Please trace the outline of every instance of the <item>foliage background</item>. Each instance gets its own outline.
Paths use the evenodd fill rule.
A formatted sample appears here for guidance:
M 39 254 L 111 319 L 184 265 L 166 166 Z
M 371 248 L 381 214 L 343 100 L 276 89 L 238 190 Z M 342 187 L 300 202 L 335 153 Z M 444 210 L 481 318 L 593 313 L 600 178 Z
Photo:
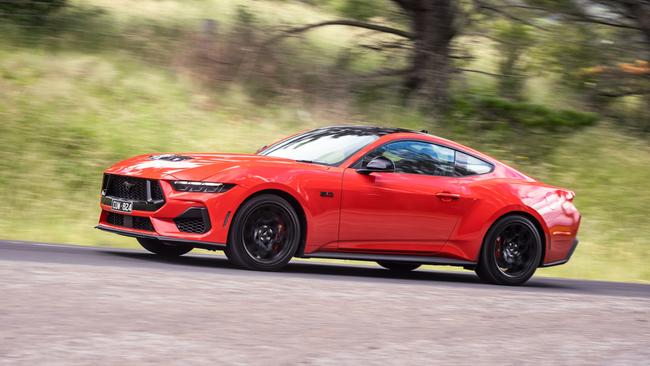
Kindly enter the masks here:
M 41 20 L 0 18 L 0 229 L 0 238 L 108 246 L 135 246 L 133 240 L 95 231 L 102 169 L 117 161 L 138 153 L 174 151 L 254 152 L 259 146 L 296 131 L 332 124 L 368 124 L 423 129 L 482 150 L 541 180 L 576 190 L 576 203 L 583 215 L 579 249 L 568 265 L 539 271 L 544 275 L 650 282 L 650 148 L 644 120 L 650 112 L 643 96 L 618 99 L 608 110 L 594 109 L 584 97 L 585 83 L 577 71 L 615 61 L 634 63 L 638 55 L 610 56 L 570 42 L 558 43 L 554 37 L 581 37 L 559 25 L 549 36 L 503 20 L 488 23 L 489 33 L 519 44 L 513 49 L 481 37 L 465 36 L 456 45 L 472 57 L 458 59 L 459 66 L 497 73 L 516 72 L 519 78 L 504 80 L 480 73 L 466 73 L 453 79 L 451 107 L 443 115 L 401 104 L 396 81 L 382 77 L 368 81 L 362 76 L 403 59 L 398 54 L 378 53 L 362 45 L 376 44 L 378 35 L 343 27 L 322 28 L 278 42 L 268 54 L 256 54 L 256 42 L 288 25 L 297 25 L 334 18 L 342 13 L 401 24 L 390 6 L 371 9 L 353 1 L 245 1 L 233 0 L 177 1 L 75 0 L 50 11 Z

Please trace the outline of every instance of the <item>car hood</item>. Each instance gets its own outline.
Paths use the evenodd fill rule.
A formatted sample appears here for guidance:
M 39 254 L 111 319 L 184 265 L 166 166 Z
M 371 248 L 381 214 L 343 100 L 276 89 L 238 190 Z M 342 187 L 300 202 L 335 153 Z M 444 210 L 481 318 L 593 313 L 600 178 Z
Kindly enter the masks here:
M 219 173 L 223 176 L 230 176 L 229 172 L 233 173 L 240 172 L 255 165 L 264 165 L 271 164 L 277 166 L 285 165 L 287 169 L 295 165 L 295 161 L 288 159 L 249 154 L 224 154 L 218 153 L 214 154 L 202 153 L 175 153 L 173 154 L 150 154 L 137 156 L 118 163 L 108 169 L 106 173 L 154 179 L 187 180 L 204 180 Z

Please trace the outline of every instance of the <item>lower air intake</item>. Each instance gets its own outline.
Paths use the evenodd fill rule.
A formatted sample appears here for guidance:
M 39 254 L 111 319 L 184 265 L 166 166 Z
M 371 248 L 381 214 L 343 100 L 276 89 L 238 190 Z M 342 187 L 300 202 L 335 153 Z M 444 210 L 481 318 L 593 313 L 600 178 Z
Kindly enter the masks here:
M 154 229 L 150 219 L 147 217 L 132 216 L 119 214 L 111 212 L 109 212 L 106 220 L 109 224 L 122 227 L 135 229 L 145 231 L 154 231 Z
M 189 209 L 179 216 L 174 219 L 175 224 L 180 232 L 193 233 L 200 234 L 205 233 L 210 230 L 210 222 L 207 209 L 198 207 L 194 207 Z

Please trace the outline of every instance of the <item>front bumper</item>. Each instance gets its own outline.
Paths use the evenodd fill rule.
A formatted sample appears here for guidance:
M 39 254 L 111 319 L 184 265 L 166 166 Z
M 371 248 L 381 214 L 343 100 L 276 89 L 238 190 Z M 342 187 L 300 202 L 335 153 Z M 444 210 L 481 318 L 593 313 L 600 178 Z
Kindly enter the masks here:
M 240 190 L 237 186 L 223 193 L 182 192 L 174 191 L 170 183 L 164 180 L 159 180 L 165 200 L 152 202 L 140 201 L 133 201 L 132 212 L 127 213 L 112 209 L 112 200 L 129 201 L 118 197 L 102 196 L 100 200 L 100 206 L 102 210 L 97 228 L 106 231 L 127 236 L 143 238 L 153 238 L 168 241 L 188 243 L 196 247 L 207 247 L 207 249 L 222 249 L 227 241 L 227 237 L 230 221 L 239 202 Z M 191 221 L 198 220 L 201 224 L 198 229 Z

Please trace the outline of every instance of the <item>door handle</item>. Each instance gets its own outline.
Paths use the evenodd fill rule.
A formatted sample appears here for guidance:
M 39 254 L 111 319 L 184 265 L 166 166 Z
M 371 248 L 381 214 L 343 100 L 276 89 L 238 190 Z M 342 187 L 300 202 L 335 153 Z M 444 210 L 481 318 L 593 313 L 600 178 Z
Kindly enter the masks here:
M 435 194 L 440 200 L 445 201 L 449 201 L 456 200 L 460 199 L 460 195 L 458 194 L 451 193 L 447 192 L 440 192 Z

